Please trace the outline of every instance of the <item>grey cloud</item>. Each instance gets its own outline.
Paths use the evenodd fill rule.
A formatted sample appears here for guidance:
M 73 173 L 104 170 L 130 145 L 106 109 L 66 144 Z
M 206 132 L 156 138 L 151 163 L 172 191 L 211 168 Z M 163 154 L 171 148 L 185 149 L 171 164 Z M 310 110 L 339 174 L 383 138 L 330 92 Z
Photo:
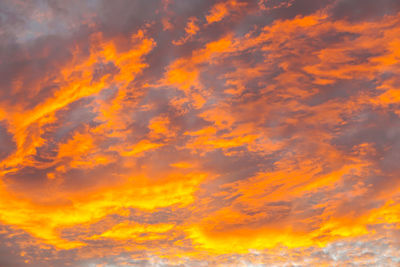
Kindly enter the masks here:
M 16 148 L 16 144 L 14 143 L 12 134 L 8 132 L 6 123 L 0 121 L 0 160 L 2 160 L 4 159 L 12 153 Z
M 347 19 L 351 21 L 357 21 L 364 20 L 377 19 L 381 18 L 385 15 L 392 15 L 400 11 L 400 2 L 396 0 L 382 0 L 378 1 L 374 0 L 338 0 L 334 6 L 331 11 L 334 19 Z

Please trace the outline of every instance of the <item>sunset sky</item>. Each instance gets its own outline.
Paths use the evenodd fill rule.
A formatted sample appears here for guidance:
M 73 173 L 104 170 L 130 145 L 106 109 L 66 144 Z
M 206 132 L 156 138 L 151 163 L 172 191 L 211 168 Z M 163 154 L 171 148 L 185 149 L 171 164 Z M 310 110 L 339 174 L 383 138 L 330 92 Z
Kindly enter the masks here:
M 0 267 L 32 267 L 199 266 L 400 266 L 400 0 L 67 0 L 0 0 Z

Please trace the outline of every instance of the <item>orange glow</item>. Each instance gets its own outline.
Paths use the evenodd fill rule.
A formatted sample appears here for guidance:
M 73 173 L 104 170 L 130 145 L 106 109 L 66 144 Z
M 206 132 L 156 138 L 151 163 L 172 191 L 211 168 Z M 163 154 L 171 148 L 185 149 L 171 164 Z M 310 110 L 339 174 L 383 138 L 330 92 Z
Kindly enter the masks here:
M 128 266 L 138 264 L 145 266 L 335 266 L 359 265 L 396 266 L 400 260 L 399 232 L 400 228 L 400 152 L 400 5 L 385 0 L 378 6 L 369 1 L 363 4 L 358 0 L 306 3 L 298 0 L 278 1 L 184 1 L 118 1 L 112 4 L 83 1 L 74 7 L 68 3 L 35 5 L 7 0 L 0 8 L 5 11 L 0 28 L 0 221 L 0 265 L 11 266 Z M 10 253 L 10 260 L 1 258 Z

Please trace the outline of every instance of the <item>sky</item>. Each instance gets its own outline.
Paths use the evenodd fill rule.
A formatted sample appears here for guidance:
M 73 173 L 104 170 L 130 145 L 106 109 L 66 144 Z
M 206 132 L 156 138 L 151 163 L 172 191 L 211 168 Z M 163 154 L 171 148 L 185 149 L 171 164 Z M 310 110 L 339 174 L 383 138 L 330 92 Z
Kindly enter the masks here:
M 0 267 L 32 267 L 199 266 L 400 266 L 400 2 L 396 0 L 124 0 L 31 0 L 0 0 Z

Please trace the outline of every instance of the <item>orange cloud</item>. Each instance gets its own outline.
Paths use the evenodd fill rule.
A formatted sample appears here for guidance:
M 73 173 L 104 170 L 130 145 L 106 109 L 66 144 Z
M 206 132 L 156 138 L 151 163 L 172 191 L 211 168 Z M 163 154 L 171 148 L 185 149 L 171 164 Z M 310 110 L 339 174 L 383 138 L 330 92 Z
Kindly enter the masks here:
M 399 109 L 400 7 L 391 0 L 382 1 L 383 10 L 368 1 L 361 5 L 359 0 L 335 1 L 328 4 L 317 1 L 235 1 L 179 3 L 175 1 L 129 2 L 80 4 L 72 10 L 69 3 L 37 6 L 6 1 L 0 5 L 8 10 L 1 27 L 0 86 L 0 265 L 14 266 L 143 265 L 194 265 L 231 266 L 273 265 L 326 266 L 355 264 L 393 266 L 399 261 L 399 188 L 400 114 Z M 53 24 L 55 31 L 43 28 L 44 22 Z M 3 261 L 3 252 L 10 255 L 10 261 Z M 36 22 L 43 26 L 36 30 Z

